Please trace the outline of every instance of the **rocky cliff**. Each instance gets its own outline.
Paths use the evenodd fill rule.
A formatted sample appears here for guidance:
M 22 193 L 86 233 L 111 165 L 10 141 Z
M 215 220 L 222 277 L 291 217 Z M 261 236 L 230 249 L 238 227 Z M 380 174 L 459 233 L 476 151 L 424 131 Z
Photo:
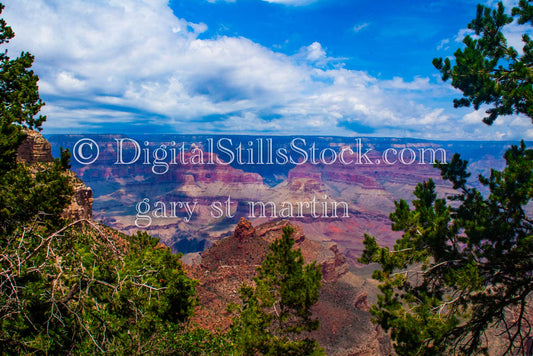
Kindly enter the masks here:
M 20 162 L 24 162 L 30 165 L 37 163 L 45 163 L 53 161 L 53 157 L 51 153 L 51 145 L 39 132 L 31 130 L 24 130 L 25 134 L 27 135 L 26 138 L 20 146 L 19 146 L 17 154 L 17 160 Z
M 25 130 L 27 137 L 19 147 L 17 154 L 17 161 L 25 163 L 31 166 L 36 167 L 41 164 L 47 164 L 53 161 L 53 157 L 51 151 L 51 145 L 39 132 L 31 130 Z M 72 220 L 87 219 L 92 219 L 92 210 L 93 196 L 91 188 L 87 187 L 72 171 L 66 171 L 67 174 L 74 189 L 74 193 L 70 205 L 66 207 L 62 214 L 64 218 Z
M 74 191 L 70 205 L 63 211 L 62 216 L 67 219 L 73 220 L 86 219 L 92 219 L 92 213 L 93 193 L 91 188 L 86 186 L 73 172 L 69 171 L 68 173 L 71 179 L 71 184 L 73 185 Z
M 278 165 L 256 164 L 240 165 L 208 164 L 228 155 L 205 151 L 200 161 L 206 164 L 193 164 L 195 154 L 187 148 L 177 164 L 170 164 L 165 174 L 154 174 L 154 156 L 141 157 L 133 164 L 117 164 L 118 148 L 116 139 L 121 136 L 105 135 L 93 137 L 99 148 L 100 155 L 94 163 L 89 165 L 76 164 L 73 159 L 73 169 L 83 181 L 95 190 L 95 218 L 125 233 L 133 233 L 140 228 L 136 223 L 136 205 L 147 197 L 152 205 L 159 200 L 167 205 L 173 202 L 188 202 L 196 206 L 189 220 L 185 220 L 186 208 L 179 208 L 176 214 L 170 214 L 166 217 L 153 217 L 154 207 L 150 212 L 153 218 L 149 226 L 142 226 L 151 234 L 158 237 L 175 252 L 200 252 L 218 238 L 230 234 L 241 217 L 246 217 L 255 225 L 277 218 L 287 218 L 304 229 L 307 238 L 317 241 L 335 243 L 351 265 L 355 266 L 363 248 L 363 237 L 365 233 L 376 236 L 380 243 L 390 246 L 401 235 L 391 230 L 388 216 L 394 209 L 394 201 L 401 199 L 411 200 L 416 183 L 431 178 L 436 181 L 441 196 L 449 193 L 452 187 L 441 180 L 439 171 L 428 165 L 343 164 L 338 161 L 332 164 L 284 164 Z M 139 138 L 139 142 L 149 141 L 148 149 L 165 145 L 172 148 L 172 142 L 183 141 L 185 147 L 200 147 L 206 140 L 198 135 L 180 138 L 157 135 Z M 378 147 L 374 144 L 368 158 L 375 162 L 381 159 L 380 152 L 389 145 L 394 146 L 396 140 L 387 140 Z M 82 136 L 60 136 L 55 138 L 55 147 L 72 147 Z M 123 154 L 126 163 L 135 156 L 135 150 L 125 144 Z M 314 138 L 317 144 L 332 149 L 337 147 L 326 139 Z M 265 214 L 261 215 L 260 208 L 251 208 L 251 203 L 266 204 Z M 213 210 L 213 204 L 224 205 L 224 216 Z M 284 203 L 291 206 L 290 214 L 280 214 Z M 347 161 L 358 160 L 354 152 L 344 155 Z M 315 198 L 318 215 L 314 214 L 310 202 Z M 333 204 L 340 204 L 337 216 L 333 216 Z M 230 206 L 226 207 L 227 200 L 231 199 Z
M 245 219 L 241 219 L 235 229 L 233 235 L 216 241 L 213 246 L 202 253 L 200 261 L 188 268 L 190 275 L 201 282 L 197 289 L 200 302 L 193 320 L 201 326 L 213 330 L 226 330 L 231 324 L 231 316 L 226 310 L 227 303 L 239 303 L 239 289 L 243 283 L 252 284 L 257 269 L 268 252 L 268 246 L 275 239 L 281 236 L 283 227 L 291 225 L 295 230 L 292 236 L 296 242 L 294 248 L 300 248 L 306 262 L 316 261 L 322 266 L 323 278 L 319 301 L 315 307 L 315 314 L 321 322 L 321 328 L 313 335 L 325 349 L 328 355 L 389 355 L 391 351 L 390 341 L 385 333 L 371 322 L 368 310 L 368 294 L 375 295 L 376 291 L 375 284 L 356 276 L 350 271 L 344 255 L 338 251 L 336 244 L 328 243 L 321 243 L 306 238 L 301 227 L 286 220 L 275 221 L 255 226 Z

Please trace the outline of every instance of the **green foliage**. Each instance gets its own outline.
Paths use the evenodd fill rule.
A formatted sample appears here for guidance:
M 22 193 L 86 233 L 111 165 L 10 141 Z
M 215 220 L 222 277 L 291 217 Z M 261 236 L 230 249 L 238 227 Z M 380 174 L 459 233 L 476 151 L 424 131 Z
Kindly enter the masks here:
M 187 328 L 171 335 L 171 349 L 167 351 L 174 355 L 192 356 L 213 355 L 230 355 L 234 354 L 234 344 L 231 333 L 214 333 L 204 329 L 198 328 Z
M 381 268 L 372 275 L 380 281 L 381 293 L 371 311 L 380 325 L 391 332 L 397 353 L 401 355 L 434 355 L 487 353 L 489 344 L 486 334 L 489 328 L 503 346 L 502 353 L 525 354 L 528 342 L 533 336 L 530 323 L 532 310 L 533 288 L 533 219 L 525 213 L 533 197 L 533 151 L 522 142 L 520 146 L 513 146 L 505 154 L 506 166 L 503 171 L 492 170 L 489 178 L 480 176 L 479 181 L 491 191 L 488 198 L 467 185 L 467 163 L 455 154 L 450 164 L 437 164 L 443 178 L 451 182 L 458 193 L 448 198 L 450 202 L 437 198 L 433 181 L 422 182 L 415 189 L 412 207 L 404 201 L 396 202 L 396 210 L 390 215 L 393 230 L 403 231 L 402 238 L 397 241 L 392 250 L 379 246 L 373 237 L 365 236 L 365 250 L 359 262 L 378 263 Z M 444 81 L 451 78 L 453 86 L 463 92 L 463 98 L 453 101 L 456 107 L 472 105 L 477 110 L 483 105 L 491 105 L 483 121 L 490 126 L 500 115 L 523 114 L 533 119 L 533 43 L 524 29 L 522 54 L 508 45 L 502 30 L 514 22 L 529 27 L 533 24 L 533 6 L 530 1 L 521 0 L 508 16 L 501 2 L 495 10 L 479 5 L 476 18 L 467 27 L 475 32 L 475 37 L 466 36 L 464 40 L 465 48 L 455 51 L 455 65 L 448 59 L 434 59 L 433 63 L 440 71 Z
M 64 170 L 69 170 L 71 167 L 70 160 L 71 156 L 70 152 L 68 148 L 64 150 L 63 151 L 63 147 L 60 147 L 60 159 L 59 157 L 60 167 Z
M 70 200 L 72 189 L 69 185 L 68 179 L 62 172 L 62 166 L 69 163 L 67 153 L 60 163 L 58 159 L 51 165 L 34 166 L 31 170 L 23 165 L 16 162 L 17 149 L 26 136 L 21 128 L 40 128 L 46 117 L 36 116 L 43 104 L 39 97 L 37 84 L 38 78 L 30 69 L 34 59 L 29 53 L 23 52 L 18 58 L 10 59 L 7 55 L 7 49 L 0 54 L 0 233 L 10 234 L 22 225 L 38 219 L 40 223 L 50 226 L 59 224 L 61 211 Z M 4 44 L 14 37 L 14 32 L 6 23 L 4 19 L 0 19 L 0 44 Z M 5 7 L 0 3 L 0 15 Z
M 37 88 L 37 78 L 30 69 L 34 58 L 27 52 L 15 59 L 9 59 L 5 50 L 0 56 L 0 354 L 85 354 L 106 353 L 123 355 L 146 353 L 153 354 L 176 353 L 177 335 L 196 335 L 184 331 L 184 323 L 193 312 L 196 282 L 187 277 L 177 255 L 171 254 L 169 249 L 157 245 L 157 240 L 144 233 L 139 233 L 135 236 L 125 236 L 86 220 L 80 220 L 67 225 L 60 215 L 73 194 L 68 171 L 70 152 L 61 150 L 61 157 L 48 164 L 41 163 L 28 166 L 16 162 L 17 149 L 25 137 L 23 129 L 39 129 L 45 118 L 37 115 L 42 105 Z M 14 37 L 12 29 L 0 18 L 0 45 Z
M 499 340 L 506 345 L 506 350 L 514 354 L 525 351 L 526 341 L 533 335 L 528 320 L 527 311 L 533 296 L 533 220 L 525 212 L 525 207 L 533 198 L 533 150 L 527 149 L 523 142 L 519 147 L 514 146 L 505 153 L 506 166 L 503 171 L 492 171 L 489 178 L 479 176 L 479 181 L 491 191 L 486 199 L 477 190 L 466 186 L 466 163 L 456 154 L 449 164 L 439 164 L 442 176 L 453 184 L 458 193 L 450 198 L 452 202 L 449 206 L 444 199 L 437 199 L 434 183 L 430 180 L 417 185 L 412 209 L 404 200 L 396 203 L 396 210 L 390 215 L 393 230 L 403 231 L 402 238 L 397 241 L 392 251 L 378 245 L 373 237 L 365 236 L 365 250 L 360 263 L 378 263 L 381 267 L 372 276 L 381 282 L 379 300 L 370 310 L 384 330 L 390 330 L 398 355 L 472 354 L 486 351 L 485 331 L 490 328 L 498 328 L 503 333 Z
M 46 116 L 37 115 L 44 104 L 40 98 L 37 85 L 38 78 L 30 69 L 35 58 L 28 52 L 22 52 L 20 56 L 14 59 L 10 59 L 7 54 L 7 49 L 0 54 L 0 86 L 2 89 L 0 92 L 0 115 L 3 123 L 17 123 L 29 129 L 40 128 L 42 124 L 46 119 Z M 4 19 L 0 19 L 0 44 L 8 43 L 14 36 L 14 32 L 6 23 Z M 5 7 L 0 2 L 0 15 Z
M 56 159 L 52 165 L 39 165 L 29 168 L 23 164 L 19 163 L 12 169 L 0 174 L 0 234 L 10 234 L 21 227 L 21 225 L 37 221 L 49 227 L 58 227 L 62 220 L 60 214 L 71 199 L 73 189 L 59 159 Z
M 174 334 L 179 332 L 185 320 L 191 315 L 194 304 L 195 282 L 186 276 L 177 255 L 171 254 L 169 249 L 156 246 L 157 240 L 142 232 L 132 237 L 123 235 L 110 236 L 103 228 L 90 222 L 77 222 L 50 234 L 43 234 L 44 229 L 37 227 L 25 227 L 23 231 L 12 235 L 4 239 L 5 246 L 0 261 L 0 343 L 8 354 L 48 353 L 57 354 L 92 354 L 96 352 L 104 352 L 122 354 L 136 354 L 170 348 L 169 342 Z M 122 240 L 129 247 L 120 249 L 116 244 Z
M 483 122 L 490 125 L 501 115 L 523 114 L 533 119 L 533 42 L 524 28 L 522 38 L 523 45 L 522 53 L 509 46 L 502 30 L 516 19 L 516 26 L 521 25 L 529 29 L 533 24 L 533 7 L 531 0 L 520 0 L 519 6 L 512 9 L 511 15 L 506 14 L 503 4 L 499 3 L 497 9 L 491 9 L 482 5 L 478 5 L 476 18 L 468 25 L 469 29 L 474 31 L 476 37 L 466 36 L 463 41 L 465 49 L 458 49 L 454 54 L 456 63 L 452 66 L 450 59 L 435 58 L 432 63 L 442 74 L 442 79 L 445 81 L 451 78 L 453 86 L 462 91 L 464 97 L 454 100 L 454 107 L 472 106 L 477 110 L 484 104 L 491 105 Z
M 16 151 L 25 136 L 20 127 L 25 127 L 29 129 L 39 129 L 47 117 L 37 115 L 44 103 L 40 100 L 37 83 L 38 78 L 30 69 L 33 63 L 34 57 L 25 51 L 18 57 L 12 60 L 8 57 L 6 48 L 0 54 L 0 172 L 4 172 L 14 167 L 16 163 Z M 4 19 L 0 17 L 0 45 L 7 43 L 14 37 L 14 32 L 6 23 Z M 0 15 L 4 7 L 0 2 Z
M 290 227 L 284 227 L 282 238 L 274 241 L 270 246 L 270 252 L 257 270 L 258 274 L 254 279 L 256 287 L 243 285 L 240 291 L 243 305 L 240 311 L 240 316 L 234 320 L 232 330 L 235 340 L 237 354 L 250 355 L 260 354 L 269 355 L 318 355 L 323 353 L 317 342 L 309 337 L 308 333 L 319 328 L 319 321 L 312 318 L 311 307 L 317 302 L 322 278 L 320 267 L 314 262 L 304 266 L 304 260 L 300 250 L 293 250 L 294 240 L 291 236 L 294 230 Z

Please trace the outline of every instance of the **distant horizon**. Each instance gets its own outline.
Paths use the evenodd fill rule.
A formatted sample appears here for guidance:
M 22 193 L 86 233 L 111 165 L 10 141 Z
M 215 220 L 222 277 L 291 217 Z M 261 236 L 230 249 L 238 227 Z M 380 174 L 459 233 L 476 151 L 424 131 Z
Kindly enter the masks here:
M 239 137 L 287 138 L 304 137 L 308 137 L 328 139 L 328 138 L 343 139 L 350 139 L 350 140 L 359 138 L 364 139 L 380 139 L 413 140 L 427 142 L 462 142 L 497 143 L 499 142 L 504 143 L 521 142 L 522 140 L 529 145 L 533 145 L 533 140 L 519 139 L 494 140 L 458 139 L 431 139 L 415 137 L 372 136 L 362 135 L 347 136 L 337 135 L 303 134 L 294 134 L 294 135 L 270 133 L 253 133 L 249 134 L 237 133 L 210 133 L 206 132 L 192 133 L 160 133 L 156 132 L 152 133 L 120 133 L 108 132 L 96 133 L 92 132 L 78 133 L 45 133 L 41 131 L 41 133 L 44 137 L 59 136 L 120 136 L 124 137 L 157 136 L 191 136 L 214 137 L 226 137 L 224 136 Z

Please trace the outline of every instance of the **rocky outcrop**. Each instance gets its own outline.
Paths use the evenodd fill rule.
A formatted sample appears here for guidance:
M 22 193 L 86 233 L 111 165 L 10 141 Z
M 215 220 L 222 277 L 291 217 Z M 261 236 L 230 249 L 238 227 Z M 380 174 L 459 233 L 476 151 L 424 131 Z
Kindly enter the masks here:
M 358 309 L 360 310 L 369 311 L 370 307 L 368 303 L 368 296 L 367 292 L 363 291 L 362 291 L 356 295 L 355 300 L 354 306 Z
M 250 221 L 246 220 L 245 218 L 241 218 L 236 228 L 235 227 L 234 237 L 241 243 L 243 243 L 255 237 L 255 229 L 252 225 Z
M 215 242 L 213 246 L 202 253 L 201 266 L 203 270 L 209 270 L 213 271 L 222 268 L 232 268 L 236 266 L 240 268 L 251 268 L 252 275 L 255 269 L 261 262 L 264 256 L 268 251 L 268 247 L 269 243 L 264 238 L 256 236 L 256 230 L 248 220 L 241 218 L 232 236 L 224 238 Z
M 17 153 L 17 160 L 20 162 L 24 162 L 31 165 L 39 162 L 44 163 L 53 161 L 53 157 L 51 153 L 51 145 L 41 134 L 36 131 L 26 129 L 24 132 L 27 136 L 23 143 L 19 147 Z
M 130 164 L 116 164 L 117 160 L 117 153 L 111 142 L 101 146 L 101 152 L 98 159 L 94 164 L 84 166 L 77 170 L 80 177 L 84 179 L 103 178 L 111 180 L 118 178 L 141 176 L 146 180 L 152 179 L 154 183 L 179 183 L 187 185 L 206 184 L 217 182 L 221 182 L 225 184 L 238 184 L 263 185 L 263 178 L 258 174 L 244 171 L 225 164 L 212 164 L 208 162 L 217 162 L 218 158 L 216 154 L 211 155 L 205 152 L 203 163 L 193 164 L 191 162 L 193 155 L 188 152 L 184 153 L 183 158 L 184 164 L 179 160 L 175 163 L 169 164 L 168 169 L 164 174 L 155 174 L 153 165 L 149 164 L 144 164 L 142 159 Z M 125 149 L 124 157 L 131 157 L 135 154 L 131 152 Z M 160 168 L 155 171 L 161 172 L 164 169 Z M 128 162 L 128 159 L 124 158 L 124 162 Z
M 322 269 L 323 279 L 326 281 L 336 281 L 344 274 L 348 271 L 349 267 L 346 260 L 346 256 L 339 251 L 337 245 L 333 244 L 329 249 L 333 254 L 333 258 L 329 258 L 322 263 Z
M 74 189 L 74 193 L 72 197 L 70 205 L 62 212 L 62 217 L 71 220 L 88 219 L 92 219 L 92 212 L 93 194 L 92 189 L 88 187 L 71 172 L 68 173 L 71 177 L 71 183 Z
M 290 173 L 289 178 L 290 176 L 288 188 L 291 191 L 305 193 L 315 193 L 324 191 L 324 187 L 321 185 L 319 180 L 314 179 L 306 177 L 302 177 L 298 178 Z
M 51 151 L 51 145 L 39 132 L 25 129 L 24 131 L 27 136 L 23 143 L 19 146 L 17 154 L 17 161 L 25 163 L 29 165 L 46 164 L 53 161 L 53 157 Z M 66 171 L 67 174 L 74 189 L 74 193 L 72 197 L 70 205 L 62 212 L 62 217 L 71 220 L 88 219 L 92 219 L 92 212 L 93 194 L 92 189 L 88 187 L 71 171 Z
M 316 317 L 320 320 L 322 328 L 313 334 L 328 355 L 389 355 L 391 351 L 390 342 L 386 334 L 372 323 L 368 312 L 367 291 L 359 289 L 352 280 L 358 278 L 349 272 L 345 257 L 337 248 L 336 244 L 318 242 L 306 238 L 302 227 L 285 220 L 278 220 L 255 226 L 245 219 L 241 219 L 237 225 L 233 235 L 220 239 L 211 247 L 202 253 L 200 265 L 187 266 L 188 274 L 200 282 L 197 292 L 200 303 L 193 319 L 199 326 L 214 330 L 227 330 L 231 324 L 231 314 L 226 311 L 228 303 L 240 303 L 239 290 L 242 284 L 252 285 L 256 270 L 268 252 L 268 247 L 271 242 L 281 237 L 284 227 L 291 226 L 294 230 L 292 236 L 295 240 L 294 249 L 300 249 L 306 262 L 316 261 L 322 268 L 323 280 L 318 303 L 314 308 Z

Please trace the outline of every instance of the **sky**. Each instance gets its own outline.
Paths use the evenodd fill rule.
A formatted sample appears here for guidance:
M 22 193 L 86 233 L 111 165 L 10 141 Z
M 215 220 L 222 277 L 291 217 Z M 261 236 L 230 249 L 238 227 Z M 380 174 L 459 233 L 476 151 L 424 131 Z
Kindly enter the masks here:
M 500 118 L 490 127 L 481 122 L 484 112 L 466 108 L 454 109 L 452 99 L 461 96 L 448 82 L 442 82 L 439 73 L 431 64 L 433 57 L 451 57 L 467 31 L 466 26 L 475 16 L 477 1 L 436 0 L 388 1 L 332 0 L 2 0 L 6 7 L 2 15 L 17 34 L 7 47 L 12 58 L 24 50 L 35 55 L 34 70 L 39 77 L 40 94 L 46 104 L 42 111 L 48 118 L 42 133 L 136 133 L 308 135 L 406 137 L 445 140 L 500 140 L 533 139 L 533 131 L 530 119 L 518 116 Z M 511 43 L 520 48 L 520 26 L 513 24 L 506 33 Z M 480 0 L 491 6 L 493 0 Z

